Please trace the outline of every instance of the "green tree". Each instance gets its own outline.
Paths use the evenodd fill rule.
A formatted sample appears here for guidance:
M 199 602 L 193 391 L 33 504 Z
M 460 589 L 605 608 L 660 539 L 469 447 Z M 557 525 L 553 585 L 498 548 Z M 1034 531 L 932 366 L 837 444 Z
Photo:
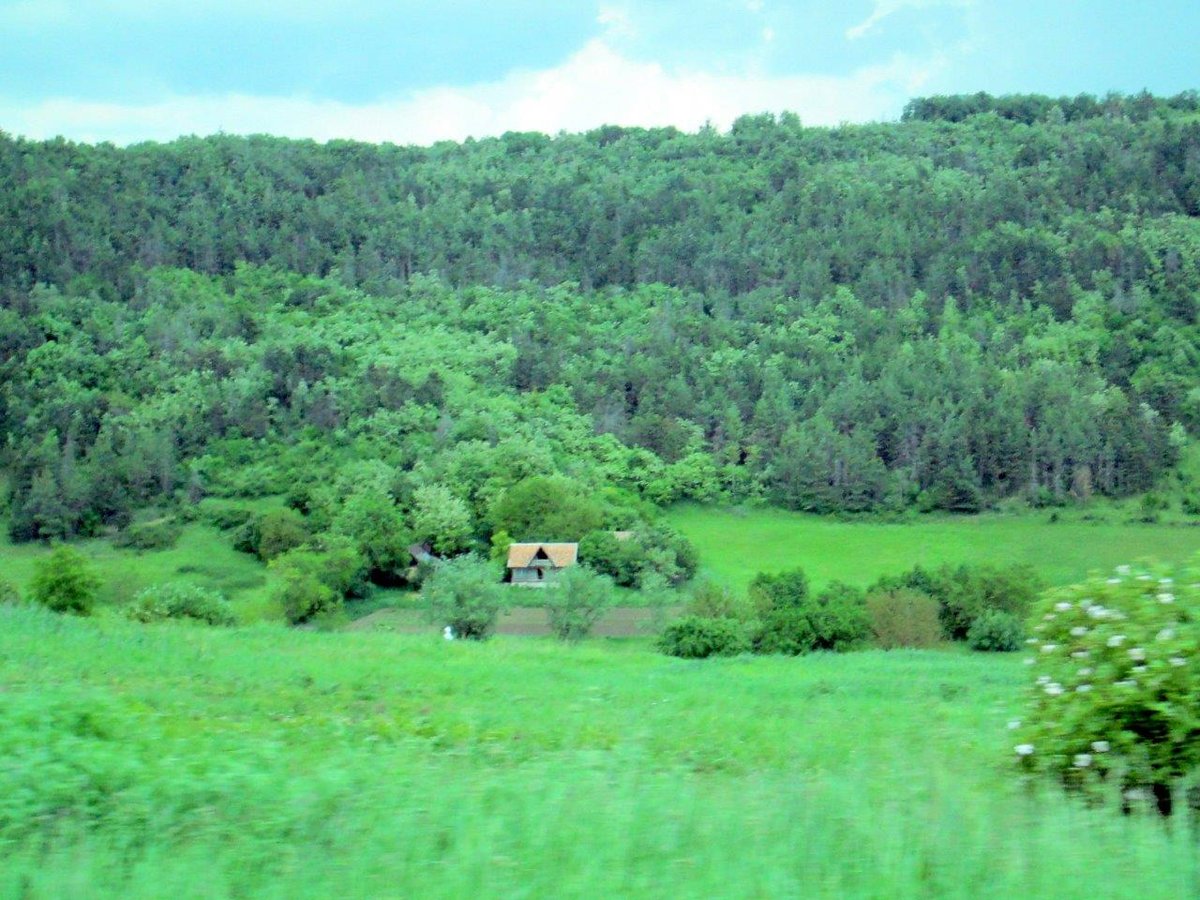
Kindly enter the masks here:
M 495 565 L 469 554 L 440 563 L 423 585 L 421 594 L 430 622 L 451 627 L 454 637 L 475 640 L 484 640 L 491 636 L 501 612 L 508 604 L 508 589 L 500 583 Z
M 565 641 L 578 641 L 588 636 L 597 621 L 616 600 L 612 578 L 595 573 L 585 566 L 578 565 L 563 570 L 543 592 L 550 627 L 556 636 Z
M 539 475 L 526 478 L 503 493 L 493 505 L 490 517 L 494 530 L 503 530 L 521 540 L 577 541 L 590 531 L 598 530 L 603 521 L 603 511 L 599 504 L 587 497 L 582 486 L 564 477 Z
M 31 586 L 31 597 L 33 601 L 57 612 L 91 615 L 101 581 L 94 573 L 88 560 L 78 551 L 66 545 L 58 545 L 47 558 L 36 561 Z
M 352 494 L 343 501 L 331 524 L 331 530 L 351 539 L 366 562 L 372 580 L 382 584 L 393 584 L 400 582 L 412 561 L 408 548 L 413 542 L 413 532 L 406 528 L 402 514 L 390 496 L 378 491 L 365 489 Z
M 462 552 L 470 546 L 473 529 L 472 516 L 467 504 L 443 485 L 434 483 L 420 486 L 414 491 L 413 498 L 412 521 L 414 533 L 419 541 L 428 542 L 437 554 L 450 555 Z

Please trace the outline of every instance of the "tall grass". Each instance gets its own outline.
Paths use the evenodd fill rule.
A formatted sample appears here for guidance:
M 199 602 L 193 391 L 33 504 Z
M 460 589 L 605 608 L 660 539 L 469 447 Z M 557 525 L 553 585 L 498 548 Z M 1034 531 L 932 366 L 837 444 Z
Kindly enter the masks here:
M 657 656 L 639 642 L 595 642 L 572 648 L 541 640 L 501 638 L 484 645 L 415 636 L 303 633 L 268 627 L 226 630 L 70 620 L 29 609 L 0 609 L 0 896 L 112 896 L 805 896 L 1189 896 L 1200 888 L 1190 828 L 1076 806 L 1053 791 L 1023 787 L 1006 769 L 1008 721 L 1022 673 L 1014 658 L 918 652 L 687 662 Z

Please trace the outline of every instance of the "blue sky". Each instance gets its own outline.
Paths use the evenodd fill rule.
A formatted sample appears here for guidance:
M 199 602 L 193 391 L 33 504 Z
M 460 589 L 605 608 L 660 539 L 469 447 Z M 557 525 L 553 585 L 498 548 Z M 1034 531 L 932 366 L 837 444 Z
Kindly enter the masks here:
M 447 0 L 438 3 L 374 0 L 15 0 L 0 0 L 0 128 L 13 134 L 123 143 L 219 131 L 420 143 L 521 130 L 576 131 L 601 124 L 674 125 L 692 131 L 707 121 L 724 128 L 740 113 L 795 111 L 809 124 L 895 119 L 908 98 L 923 94 L 986 91 L 1061 94 L 1150 91 L 1168 94 L 1200 86 L 1200 55 L 1193 46 L 1200 29 L 1200 4 L 1194 0 L 1152 0 L 1139 4 L 1109 0 L 791 0 L 609 0 L 577 2 Z

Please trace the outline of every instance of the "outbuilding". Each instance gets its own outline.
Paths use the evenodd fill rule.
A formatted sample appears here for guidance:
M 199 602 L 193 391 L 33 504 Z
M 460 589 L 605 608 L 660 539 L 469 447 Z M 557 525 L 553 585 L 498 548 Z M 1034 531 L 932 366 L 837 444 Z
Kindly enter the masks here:
M 511 580 L 513 584 L 525 586 L 544 586 L 552 581 L 562 569 L 576 565 L 578 554 L 578 543 L 554 543 L 524 542 L 511 544 L 508 552 L 507 567 L 511 574 Z

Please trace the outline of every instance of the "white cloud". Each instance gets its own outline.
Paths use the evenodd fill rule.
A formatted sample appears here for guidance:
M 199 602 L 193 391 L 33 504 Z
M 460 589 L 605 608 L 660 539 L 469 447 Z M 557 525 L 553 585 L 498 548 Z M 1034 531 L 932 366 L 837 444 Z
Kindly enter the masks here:
M 604 26 L 608 33 L 617 36 L 631 36 L 635 33 L 628 8 L 602 4 L 596 20 L 600 25 Z
M 655 126 L 672 125 L 691 131 L 709 121 L 722 129 L 746 112 L 795 110 L 807 124 L 832 124 L 895 117 L 904 101 L 942 65 L 939 60 L 919 62 L 899 55 L 886 64 L 865 67 L 846 76 L 808 75 L 774 76 L 751 70 L 735 73 L 668 70 L 657 63 L 634 60 L 614 50 L 604 39 L 595 39 L 554 69 L 510 73 L 499 81 L 467 87 L 437 87 L 389 100 L 360 105 L 301 97 L 246 96 L 177 96 L 146 104 L 101 103 L 60 98 L 23 106 L 0 98 L 0 128 L 38 139 L 62 134 L 72 139 L 126 144 L 142 140 L 168 140 L 182 134 L 261 133 L 326 140 L 340 138 L 422 144 L 526 130 L 549 132 L 585 130 L 603 124 Z
M 873 9 L 866 19 L 845 31 L 846 37 L 851 40 L 860 39 L 876 28 L 881 22 L 890 16 L 905 9 L 927 9 L 937 7 L 954 7 L 963 8 L 973 5 L 974 0 L 875 0 Z

